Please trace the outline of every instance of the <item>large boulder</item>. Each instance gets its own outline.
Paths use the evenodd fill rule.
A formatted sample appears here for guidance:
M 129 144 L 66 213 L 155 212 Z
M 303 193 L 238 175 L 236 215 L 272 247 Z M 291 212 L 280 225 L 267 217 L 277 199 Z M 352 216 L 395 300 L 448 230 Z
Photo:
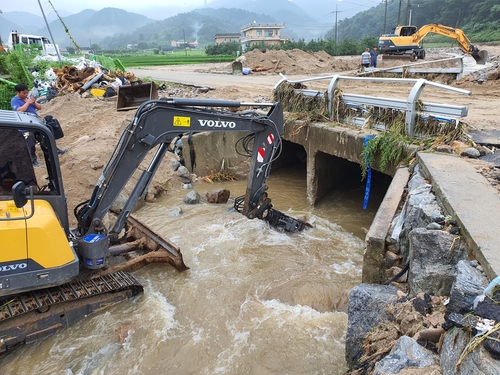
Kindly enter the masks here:
M 444 296 L 448 296 L 455 278 L 456 265 L 461 260 L 465 259 L 467 254 L 467 247 L 461 238 L 445 231 L 429 230 L 422 228 L 418 228 L 411 231 L 409 235 L 410 243 L 410 263 L 408 276 L 409 298 L 415 297 L 418 293 L 427 293 L 433 295 Z
M 414 369 L 417 368 L 419 369 L 434 366 L 434 369 L 439 369 L 439 360 L 433 353 L 419 345 L 415 340 L 407 336 L 401 336 L 397 341 L 389 354 L 376 364 L 374 370 L 374 375 L 399 374 L 402 370 L 410 368 Z
M 197 192 L 193 190 L 188 193 L 183 200 L 184 203 L 189 204 L 196 204 L 200 203 L 200 196 Z
M 410 256 L 409 234 L 413 229 L 426 227 L 429 223 L 444 220 L 444 216 L 435 196 L 431 191 L 432 187 L 422 176 L 417 165 L 411 178 L 408 183 L 408 197 L 406 202 L 404 211 L 402 213 L 404 216 L 404 223 L 398 239 L 401 255 L 406 263 Z
M 386 310 L 390 305 L 398 299 L 397 293 L 398 288 L 391 286 L 366 284 L 362 284 L 353 288 L 349 294 L 348 309 L 348 324 L 346 338 L 346 361 L 349 368 L 352 368 L 362 356 L 364 352 L 363 346 L 366 335 L 370 332 L 377 326 L 383 323 L 391 320 L 391 314 Z
M 214 204 L 223 203 L 227 203 L 228 200 L 230 196 L 230 191 L 227 189 L 220 188 L 222 189 L 211 190 L 213 191 L 208 191 L 206 194 L 207 201 L 210 203 L 216 203 Z
M 179 166 L 177 170 L 177 175 L 179 179 L 182 183 L 187 184 L 191 183 L 192 180 L 191 175 L 188 169 L 184 166 Z
M 467 352 L 466 349 L 471 340 L 470 334 L 461 329 L 454 328 L 449 331 L 444 338 L 440 354 L 440 364 L 444 375 L 466 375 L 477 374 L 500 375 L 500 369 L 499 362 L 492 358 L 482 345 L 478 345 L 474 350 Z
M 488 280 L 477 268 L 472 266 L 470 261 L 462 260 L 458 262 L 456 269 L 456 278 L 451 287 L 449 303 L 447 307 L 447 314 L 454 313 L 465 314 L 473 310 L 473 304 L 476 297 L 482 294 L 484 290 L 488 285 Z

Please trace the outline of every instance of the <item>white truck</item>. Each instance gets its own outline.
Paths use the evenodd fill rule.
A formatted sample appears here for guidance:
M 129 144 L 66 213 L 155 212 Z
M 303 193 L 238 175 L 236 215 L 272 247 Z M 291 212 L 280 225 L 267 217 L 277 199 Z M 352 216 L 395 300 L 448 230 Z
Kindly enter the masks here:
M 44 55 L 48 55 L 57 56 L 59 49 L 58 45 L 53 43 L 47 38 L 43 36 L 34 35 L 19 33 L 16 31 L 12 31 L 9 36 L 7 44 L 8 50 L 13 50 L 17 44 L 33 45 L 37 45 L 41 46 L 43 56 Z

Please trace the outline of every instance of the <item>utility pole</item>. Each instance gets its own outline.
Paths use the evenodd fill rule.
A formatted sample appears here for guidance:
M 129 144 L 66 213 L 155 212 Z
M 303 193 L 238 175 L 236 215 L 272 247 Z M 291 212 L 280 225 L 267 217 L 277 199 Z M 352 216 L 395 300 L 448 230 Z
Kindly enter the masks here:
M 407 25 L 409 25 L 409 18 L 410 4 L 410 0 L 407 0 L 406 14 L 405 23 Z
M 338 13 L 341 13 L 341 11 L 338 11 L 337 8 L 337 3 L 336 6 L 336 10 L 330 13 L 335 13 L 335 43 L 337 43 L 337 25 Z
M 40 0 L 38 0 L 39 5 L 46 25 L 50 35 L 52 43 L 54 44 L 56 52 L 60 65 L 61 68 L 62 66 L 62 62 L 58 47 L 54 39 L 46 17 L 42 6 Z
M 184 45 L 185 54 L 187 57 L 187 45 L 186 40 L 184 27 L 183 29 Z
M 459 7 L 458 12 L 459 10 L 458 15 L 458 17 L 456 23 L 455 28 L 458 28 L 461 14 L 461 10 Z M 1 14 L 1 10 L 0 12 Z
M 401 8 L 402 0 L 399 0 L 398 18 L 397 22 L 397 26 L 401 25 L 400 24 L 400 20 Z
M 382 34 L 385 34 L 387 29 L 386 28 L 387 9 L 387 0 L 385 0 L 385 5 L 384 22 L 384 26 Z

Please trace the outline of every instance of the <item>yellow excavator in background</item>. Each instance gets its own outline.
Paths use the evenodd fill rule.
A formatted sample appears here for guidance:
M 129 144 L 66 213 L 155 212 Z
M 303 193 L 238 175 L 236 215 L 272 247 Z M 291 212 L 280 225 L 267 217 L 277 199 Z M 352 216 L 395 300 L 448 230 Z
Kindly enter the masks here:
M 383 54 L 383 57 L 406 57 L 413 61 L 425 58 L 425 51 L 421 44 L 424 38 L 430 33 L 434 33 L 455 39 L 464 53 L 471 55 L 475 59 L 478 64 L 484 65 L 488 60 L 488 55 L 487 51 L 479 50 L 476 46 L 472 45 L 469 39 L 461 29 L 451 27 L 438 24 L 430 24 L 422 26 L 419 30 L 416 26 L 403 26 L 399 25 L 393 29 L 391 33 L 382 35 L 379 39 L 379 52 Z

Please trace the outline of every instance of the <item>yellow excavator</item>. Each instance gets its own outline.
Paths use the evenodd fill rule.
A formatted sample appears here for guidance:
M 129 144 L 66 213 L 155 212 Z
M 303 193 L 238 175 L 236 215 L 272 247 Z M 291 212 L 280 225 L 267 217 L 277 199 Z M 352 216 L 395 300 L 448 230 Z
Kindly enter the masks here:
M 254 111 L 231 112 L 227 110 L 251 105 L 235 101 L 171 98 L 167 100 L 150 100 L 140 106 L 133 119 L 124 131 L 90 198 L 74 208 L 78 226 L 70 229 L 66 199 L 55 140 L 58 134 L 37 116 L 13 111 L 0 111 L 0 353 L 20 344 L 36 342 L 93 312 L 143 292 L 142 285 L 129 272 L 149 263 L 161 261 L 170 264 L 180 271 L 187 269 L 178 247 L 156 234 L 131 215 L 134 204 L 146 194 L 147 188 L 171 144 L 184 134 L 200 132 L 247 132 L 245 152 L 252 158 L 245 195 L 235 199 L 235 209 L 250 219 L 258 218 L 264 220 L 277 229 L 292 232 L 302 231 L 306 224 L 274 209 L 266 192 L 266 183 L 273 161 L 280 155 L 283 126 L 283 111 L 280 103 L 260 103 L 259 107 L 268 107 L 267 115 Z M 118 196 L 151 151 L 151 161 L 141 174 L 128 199 L 118 212 L 115 223 L 108 228 L 104 219 Z M 34 135 L 43 154 L 44 176 L 35 173 L 25 138 L 28 132 Z M 131 250 L 137 255 L 131 259 L 123 255 Z
M 423 26 L 419 29 L 415 26 L 403 26 L 399 25 L 390 32 L 392 33 L 382 35 L 379 39 L 379 50 L 383 57 L 406 57 L 413 61 L 425 58 L 425 51 L 421 44 L 424 38 L 430 33 L 434 33 L 455 39 L 464 53 L 472 56 L 478 64 L 484 65 L 488 60 L 488 51 L 480 50 L 472 44 L 464 32 L 460 29 L 438 24 L 429 24 Z

